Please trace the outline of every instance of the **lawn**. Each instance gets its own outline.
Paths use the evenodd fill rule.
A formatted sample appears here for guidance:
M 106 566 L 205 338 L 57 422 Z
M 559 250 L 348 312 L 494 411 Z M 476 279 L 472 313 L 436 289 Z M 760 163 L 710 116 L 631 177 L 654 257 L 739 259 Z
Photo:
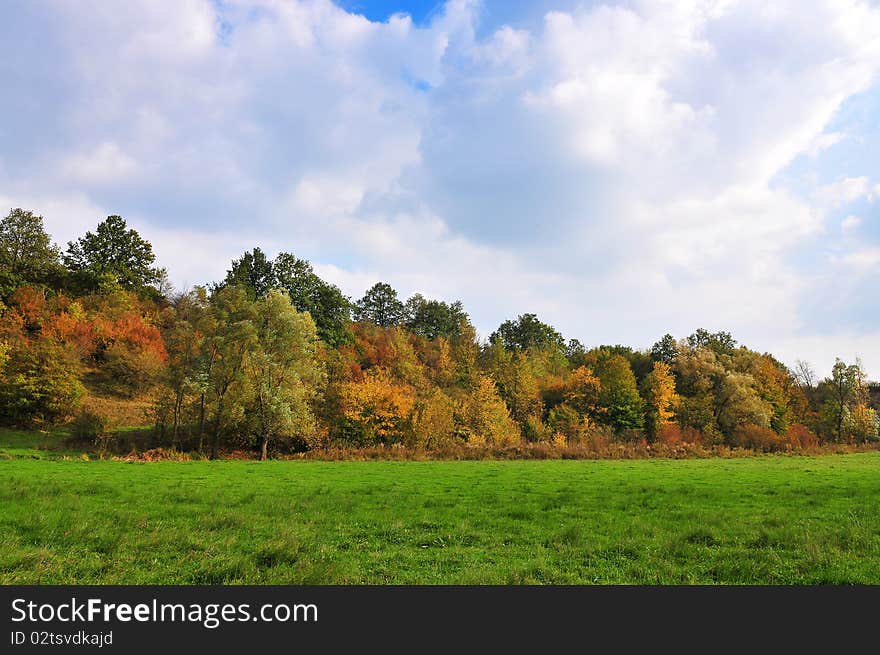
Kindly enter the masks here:
M 0 459 L 0 583 L 159 583 L 368 584 L 673 583 L 880 583 L 880 453 L 801 457 L 773 456 L 733 459 L 604 461 L 348 462 L 276 461 L 264 463 L 243 461 L 134 463 L 14 456 L 7 447 L 7 459 Z

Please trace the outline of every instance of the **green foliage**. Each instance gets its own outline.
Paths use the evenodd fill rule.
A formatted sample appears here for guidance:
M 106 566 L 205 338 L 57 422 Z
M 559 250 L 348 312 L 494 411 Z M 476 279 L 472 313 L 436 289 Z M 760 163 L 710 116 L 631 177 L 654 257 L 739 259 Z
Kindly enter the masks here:
M 519 315 L 516 320 L 508 320 L 502 323 L 497 330 L 490 335 L 489 340 L 492 344 L 499 343 L 508 350 L 523 350 L 557 348 L 564 351 L 567 345 L 561 334 L 551 326 L 540 321 L 535 314 L 527 314 Z
M 254 342 L 246 355 L 244 371 L 252 394 L 247 403 L 260 444 L 261 459 L 266 460 L 270 441 L 280 439 L 296 439 L 303 443 L 310 443 L 317 429 L 312 407 L 323 383 L 323 371 L 316 357 L 318 338 L 314 322 L 309 314 L 297 312 L 284 292 L 270 291 L 254 304 Z
M 406 301 L 404 308 L 405 326 L 415 334 L 431 340 L 443 337 L 454 340 L 462 336 L 470 325 L 468 316 L 464 311 L 461 303 L 457 301 L 450 304 L 441 301 L 425 299 L 421 294 L 416 294 Z
M 234 261 L 224 281 L 215 288 L 234 286 L 242 288 L 250 300 L 262 298 L 272 289 L 285 290 L 296 311 L 309 313 L 316 324 L 319 337 L 329 346 L 336 347 L 350 340 L 348 325 L 350 319 L 351 303 L 336 286 L 328 283 L 315 274 L 309 262 L 299 259 L 288 253 L 282 252 L 274 260 L 269 260 L 258 247 L 251 252 L 247 252 L 239 259 Z
M 84 386 L 80 380 L 81 372 L 80 365 L 63 347 L 48 340 L 36 340 L 17 344 L 8 350 L 8 359 L 0 380 L 0 424 L 18 426 L 54 425 L 63 422 L 77 410 L 85 393 Z
M 63 272 L 60 265 L 58 249 L 52 243 L 43 226 L 43 217 L 20 208 L 10 209 L 9 214 L 0 221 L 0 298 L 8 299 L 16 289 L 24 285 L 43 286 L 57 286 L 60 282 Z
M 165 278 L 164 270 L 153 266 L 155 259 L 151 244 L 140 236 L 134 229 L 128 229 L 126 222 L 121 216 L 111 215 L 98 225 L 95 233 L 89 232 L 75 242 L 69 242 L 63 263 L 73 272 L 75 284 L 84 290 L 93 291 L 115 284 L 123 289 L 143 294 L 158 293 Z
M 662 362 L 670 366 L 674 366 L 679 350 L 678 343 L 672 335 L 666 334 L 657 342 L 653 345 L 650 352 L 651 358 L 655 361 Z
M 279 288 L 287 292 L 294 307 L 300 312 L 308 312 L 314 320 L 319 338 L 330 347 L 336 347 L 351 340 L 348 325 L 350 320 L 351 302 L 336 286 L 326 282 L 317 275 L 307 261 L 296 258 L 288 253 L 280 253 L 273 262 Z
M 88 411 L 81 411 L 76 416 L 69 426 L 71 438 L 76 442 L 84 444 L 91 444 L 103 446 L 103 440 L 107 435 L 109 426 L 106 418 L 98 414 Z
M 874 417 L 868 410 L 868 388 L 865 374 L 859 362 L 849 365 L 837 358 L 830 377 L 825 379 L 820 386 L 820 391 L 826 397 L 821 410 L 821 415 L 824 428 L 833 435 L 834 441 L 841 442 L 872 439 L 877 432 Z
M 237 286 L 245 289 L 251 300 L 262 297 L 272 289 L 278 288 L 279 285 L 275 274 L 273 262 L 267 258 L 261 249 L 257 247 L 253 251 L 245 252 L 241 258 L 233 261 L 224 281 L 222 284 L 226 286 Z
M 404 305 L 398 298 L 397 292 L 387 283 L 375 283 L 357 303 L 355 309 L 355 318 L 359 321 L 371 322 L 381 327 L 390 327 L 400 325 L 405 319 Z
M 599 405 L 599 421 L 618 431 L 643 428 L 644 423 L 644 415 L 643 402 L 639 394 L 636 379 L 629 362 L 621 355 L 616 354 L 601 358 L 597 363 L 596 374 L 600 382 Z
M 718 355 L 732 354 L 737 344 L 729 332 L 721 331 L 712 333 L 702 328 L 700 328 L 687 338 L 687 343 L 690 348 L 695 349 L 705 348 L 714 352 Z

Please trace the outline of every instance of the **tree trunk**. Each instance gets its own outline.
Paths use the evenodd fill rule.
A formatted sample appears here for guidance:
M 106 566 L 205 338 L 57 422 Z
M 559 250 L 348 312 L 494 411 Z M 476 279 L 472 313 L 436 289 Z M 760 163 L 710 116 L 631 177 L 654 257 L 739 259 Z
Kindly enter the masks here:
M 223 411 L 223 396 L 219 397 L 217 411 L 217 416 L 212 436 L 211 450 L 210 459 L 217 459 L 219 452 L 219 441 Z
M 268 449 L 269 435 L 264 433 L 261 440 L 261 458 L 260 456 L 261 461 L 266 461 L 268 458 L 267 451 Z
M 205 395 L 203 392 L 200 396 L 200 410 L 198 432 L 198 452 L 203 454 L 204 441 L 204 437 Z
M 175 403 L 173 419 L 172 438 L 172 447 L 175 449 L 179 449 L 179 421 L 182 404 L 182 391 L 178 390 L 175 395 Z

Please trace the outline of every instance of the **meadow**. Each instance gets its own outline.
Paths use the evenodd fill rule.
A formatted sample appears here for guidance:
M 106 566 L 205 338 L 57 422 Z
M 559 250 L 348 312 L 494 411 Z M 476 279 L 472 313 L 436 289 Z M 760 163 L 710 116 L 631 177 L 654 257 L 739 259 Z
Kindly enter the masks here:
M 420 462 L 218 461 L 136 463 L 99 460 L 52 449 L 31 435 L 6 431 L 0 449 L 0 584 L 51 584 L 409 584 L 605 584 L 880 583 L 880 452 L 821 456 L 766 456 L 731 459 L 600 461 L 442 461 Z

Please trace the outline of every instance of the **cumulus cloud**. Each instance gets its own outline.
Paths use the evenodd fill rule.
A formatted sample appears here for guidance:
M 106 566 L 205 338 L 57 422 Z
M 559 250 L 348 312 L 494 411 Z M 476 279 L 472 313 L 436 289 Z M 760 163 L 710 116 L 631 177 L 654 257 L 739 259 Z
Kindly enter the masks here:
M 230 258 L 257 244 L 268 251 L 293 250 L 354 296 L 381 278 L 403 291 L 463 300 L 484 334 L 515 313 L 533 311 L 584 342 L 626 342 L 645 347 L 667 330 L 683 336 L 699 326 L 731 330 L 742 340 L 767 350 L 802 345 L 824 367 L 829 353 L 859 337 L 841 300 L 863 290 L 863 276 L 877 270 L 873 243 L 857 245 L 847 236 L 856 226 L 833 213 L 872 195 L 868 171 L 842 170 L 803 189 L 780 183 L 779 177 L 800 154 L 819 162 L 835 145 L 858 137 L 853 128 L 828 126 L 848 97 L 875 90 L 880 58 L 880 9 L 859 0 L 788 1 L 728 0 L 625 1 L 575 7 L 554 5 L 537 20 L 486 27 L 487 6 L 475 0 L 450 0 L 421 27 L 401 13 L 376 23 L 325 0 L 182 0 L 173 10 L 146 0 L 127 3 L 125 13 L 102 2 L 32 2 L 10 6 L 0 32 L 13 59 L 0 72 L 9 95 L 1 107 L 0 195 L 6 204 L 32 206 L 65 241 L 92 227 L 103 214 L 120 212 L 154 241 L 158 254 L 178 284 L 221 276 Z M 816 337 L 813 298 L 835 298 L 837 322 L 825 322 Z M 876 376 L 880 371 L 880 349 L 860 353 Z

